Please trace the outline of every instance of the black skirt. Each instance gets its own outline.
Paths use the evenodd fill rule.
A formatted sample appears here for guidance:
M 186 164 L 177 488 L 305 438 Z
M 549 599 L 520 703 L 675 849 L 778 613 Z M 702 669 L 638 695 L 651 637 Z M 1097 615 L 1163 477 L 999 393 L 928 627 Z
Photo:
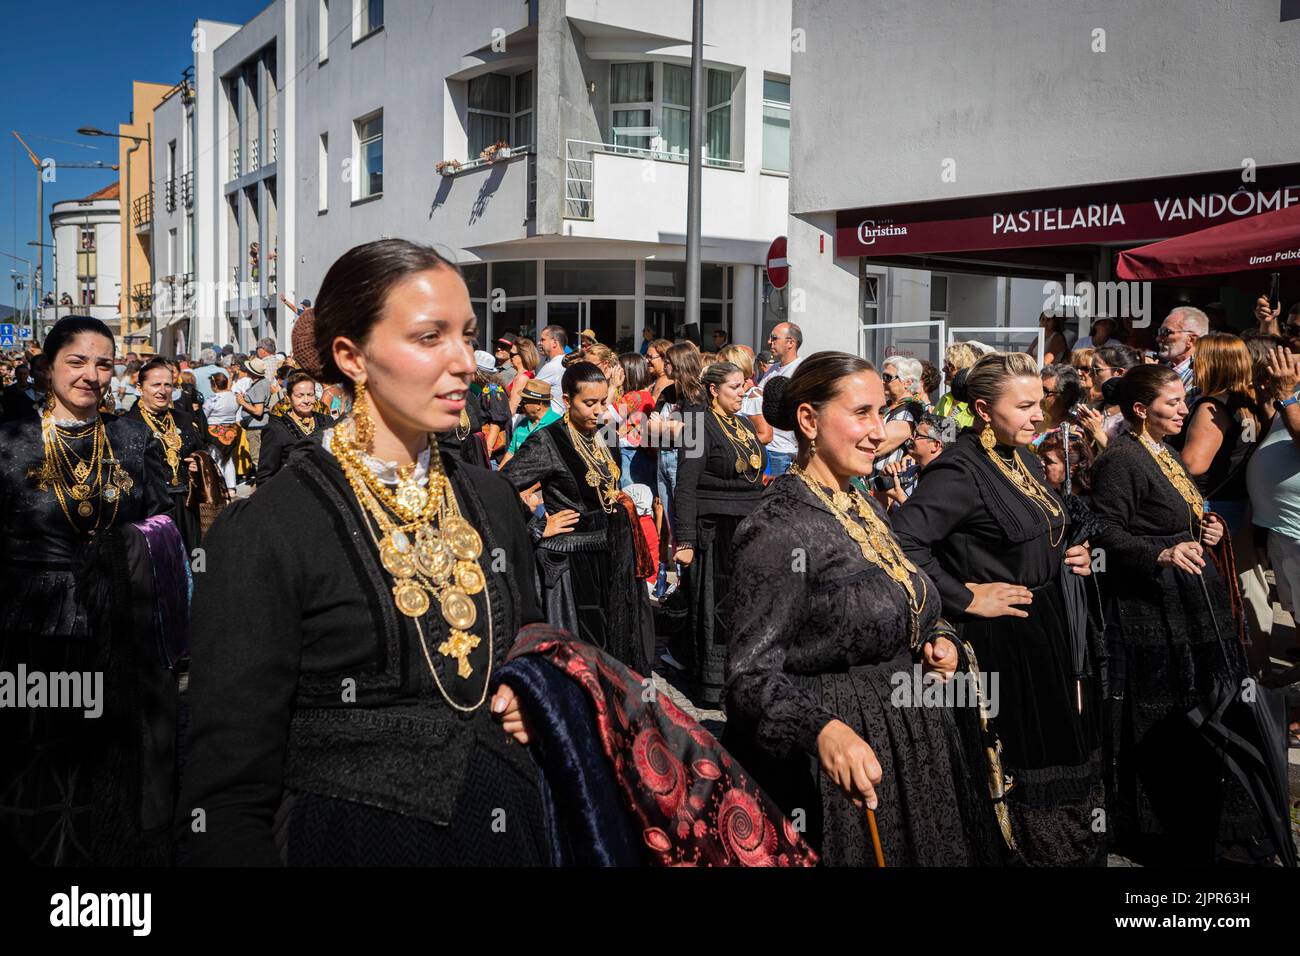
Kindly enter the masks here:
M 729 635 L 728 595 L 732 584 L 732 541 L 736 528 L 745 517 L 732 515 L 708 515 L 698 519 L 694 559 L 685 573 L 689 596 L 689 666 L 694 702 L 698 705 L 716 708 L 722 700 Z
M 474 746 L 452 820 L 446 826 L 356 802 L 303 791 L 289 793 L 277 817 L 277 842 L 286 866 L 542 866 L 551 864 L 553 835 L 548 826 L 539 776 L 529 779 L 481 740 Z
M 1088 675 L 1080 689 L 1075 680 L 1067 621 L 1059 580 L 1033 589 L 1027 618 L 976 619 L 963 624 L 962 636 L 974 648 L 982 671 L 999 682 L 990 695 L 998 708 L 992 722 L 1003 746 L 1003 767 L 1014 779 L 1007 801 L 1017 845 L 1029 865 L 1103 865 L 1105 861 L 1105 817 L 1099 693 L 1095 676 Z

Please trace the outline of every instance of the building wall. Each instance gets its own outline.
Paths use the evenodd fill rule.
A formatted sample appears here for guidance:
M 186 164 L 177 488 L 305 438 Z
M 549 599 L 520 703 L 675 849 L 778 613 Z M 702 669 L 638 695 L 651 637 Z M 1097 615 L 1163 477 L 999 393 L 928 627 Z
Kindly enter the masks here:
M 133 286 L 152 285 L 150 252 L 151 236 L 149 232 L 137 233 L 133 220 L 133 206 L 139 198 L 149 195 L 154 190 L 150 180 L 148 144 L 119 138 L 119 171 L 121 184 L 122 288 L 120 309 L 124 319 L 121 331 L 122 336 L 148 334 L 149 312 L 141 309 L 132 295 Z M 132 87 L 133 108 L 130 121 L 118 125 L 118 134 L 144 139 L 152 135 L 154 110 L 171 87 L 165 84 L 135 81 Z
M 121 281 L 122 249 L 120 239 L 120 213 L 118 200 L 78 201 L 57 202 L 50 212 L 51 230 L 55 247 L 55 281 L 49 289 L 57 302 L 66 291 L 71 297 L 81 313 L 80 304 L 77 255 L 80 242 L 80 230 L 83 225 L 94 225 L 96 233 L 96 304 L 88 309 L 88 313 L 113 327 L 117 325 L 119 288 Z M 67 307 L 45 310 L 45 318 L 50 322 L 69 313 Z

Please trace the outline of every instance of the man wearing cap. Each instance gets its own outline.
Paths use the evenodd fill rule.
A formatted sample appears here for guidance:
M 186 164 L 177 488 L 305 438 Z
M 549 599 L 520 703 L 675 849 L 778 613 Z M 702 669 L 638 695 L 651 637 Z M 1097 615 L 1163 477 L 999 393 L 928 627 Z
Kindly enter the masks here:
M 242 369 L 250 378 L 251 384 L 243 391 L 234 395 L 242 411 L 241 423 L 247 434 L 251 457 L 256 462 L 259 457 L 263 432 L 269 421 L 269 408 L 271 387 L 267 375 L 267 362 L 260 358 L 250 358 L 244 362 Z
M 508 387 L 517 373 L 509 358 L 517 340 L 517 336 L 512 333 L 505 333 L 496 340 L 494 356 L 496 360 L 497 372 L 503 385 Z
M 582 352 L 586 352 L 589 348 L 597 343 L 597 336 L 593 329 L 588 328 L 582 331 L 580 335 L 579 347 Z
M 525 440 L 537 430 L 561 419 L 562 416 L 551 408 L 551 390 L 547 383 L 536 379 L 531 379 L 524 384 L 520 400 L 520 409 L 526 420 L 514 429 L 506 454 L 502 460 L 502 466 L 516 453 Z

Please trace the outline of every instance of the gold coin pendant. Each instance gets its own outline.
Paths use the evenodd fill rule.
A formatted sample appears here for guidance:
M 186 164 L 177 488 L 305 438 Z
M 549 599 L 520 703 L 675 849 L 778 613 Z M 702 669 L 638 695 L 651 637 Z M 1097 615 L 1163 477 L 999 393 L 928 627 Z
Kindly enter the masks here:
M 477 617 L 477 611 L 473 601 L 464 591 L 457 587 L 445 589 L 440 598 L 442 614 L 444 618 L 451 627 L 468 631 L 473 625 Z
M 403 581 L 393 588 L 394 600 L 399 611 L 408 617 L 417 618 L 424 616 L 430 606 L 429 596 L 425 590 L 417 585 L 408 581 Z

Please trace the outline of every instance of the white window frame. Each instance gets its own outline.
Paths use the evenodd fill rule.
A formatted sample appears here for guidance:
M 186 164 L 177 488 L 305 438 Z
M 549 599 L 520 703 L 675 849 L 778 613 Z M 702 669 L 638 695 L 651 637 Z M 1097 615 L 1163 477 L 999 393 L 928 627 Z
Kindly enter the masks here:
M 328 132 L 321 132 L 318 138 L 318 213 L 328 212 L 328 191 L 329 165 Z
M 370 24 L 369 20 L 370 0 L 352 0 L 352 41 L 354 45 L 384 28 L 383 20 L 377 25 Z M 381 15 L 386 16 L 386 9 Z
M 536 117 L 535 113 L 536 87 L 537 74 L 535 68 L 531 68 L 511 75 L 511 94 L 512 100 L 511 136 L 513 139 L 519 118 L 526 115 L 530 115 L 530 122 L 533 132 L 532 139 L 536 140 Z M 525 108 L 521 109 L 518 100 L 518 79 L 525 74 L 531 74 L 530 86 L 533 94 Z M 510 142 L 511 148 L 532 147 L 534 143 L 518 143 Z
M 978 335 L 983 334 L 1002 336 L 1018 333 L 1036 333 L 1037 348 L 1036 353 L 1037 364 L 1041 369 L 1045 347 L 1045 339 L 1044 330 L 1038 326 L 1004 326 L 1002 327 L 971 327 L 949 328 L 947 345 L 951 346 L 956 340 L 958 333 L 962 334 L 962 340 L 966 341 L 973 338 L 978 339 Z
M 690 69 L 689 65 L 657 60 L 618 59 L 610 61 L 606 80 L 611 96 L 614 89 L 613 70 L 616 65 L 651 62 L 651 100 L 640 102 L 614 102 L 611 97 L 608 113 L 611 144 L 650 152 L 658 156 L 684 161 L 688 159 L 689 145 L 681 151 L 669 150 L 662 135 L 664 110 L 675 110 L 686 113 L 689 119 L 689 105 L 669 104 L 664 101 L 664 67 L 669 66 Z M 661 131 L 645 147 L 617 142 L 613 130 L 620 127 L 614 120 L 615 111 L 645 110 L 651 115 L 648 127 Z M 705 130 L 707 131 L 708 115 L 713 112 L 736 107 L 737 73 L 743 74 L 743 67 L 705 66 L 705 101 L 707 105 L 707 75 L 709 71 L 730 74 L 731 95 L 727 103 L 705 108 Z M 743 165 L 743 142 L 741 148 L 742 158 L 704 156 L 704 164 L 734 168 Z M 736 152 L 736 113 L 733 109 L 729 116 L 731 151 Z M 719 161 L 710 164 L 711 159 Z
M 767 99 L 764 95 L 761 106 L 764 111 L 769 108 L 782 110 L 786 113 L 788 122 L 792 106 L 788 99 L 784 102 Z M 760 161 L 760 167 L 761 171 L 782 175 L 789 175 L 790 158 L 788 145 L 787 144 L 786 169 L 780 170 L 767 165 L 767 157 L 765 151 Z M 764 74 L 763 79 L 764 83 L 769 80 L 785 83 L 788 89 L 790 82 L 790 77 L 777 74 Z M 764 112 L 761 118 L 765 126 L 767 118 Z
M 515 75 L 492 71 L 466 81 L 466 103 L 469 103 L 469 86 L 475 80 L 494 75 L 503 77 L 508 81 L 511 112 L 502 112 L 467 106 L 466 125 L 467 147 L 467 159 L 471 161 L 477 160 L 481 151 L 492 144 L 487 142 L 475 150 L 470 142 L 471 132 L 470 117 L 474 115 L 494 117 L 507 120 L 507 141 L 513 138 L 514 124 Z M 512 147 L 516 144 L 510 143 Z
M 934 278 L 942 278 L 944 282 L 944 308 L 940 311 L 933 310 L 931 301 L 929 312 L 932 319 L 945 321 L 949 320 L 951 308 L 951 278 L 950 274 L 932 272 L 930 286 L 928 290 L 932 299 Z
M 938 332 L 937 342 L 939 357 L 943 355 L 945 348 L 952 342 L 951 331 L 947 327 L 946 321 L 942 319 L 934 319 L 926 321 L 901 322 L 897 323 L 887 321 L 870 323 L 859 321 L 859 340 L 858 355 L 876 365 L 878 371 L 882 371 L 884 366 L 888 362 L 888 358 L 884 356 L 877 358 L 866 353 L 866 338 L 869 333 L 912 328 L 937 328 Z M 930 396 L 931 400 L 938 400 L 947 390 L 946 385 L 941 382 L 939 394 Z
M 373 193 L 364 192 L 364 188 L 368 187 L 370 171 L 364 166 L 364 147 L 378 139 L 382 144 L 385 134 L 381 132 L 378 136 L 363 141 L 360 137 L 362 127 L 367 123 L 377 118 L 382 120 L 384 112 L 382 108 L 355 119 L 352 124 L 353 154 L 352 196 L 353 202 L 373 199 L 383 195 L 383 190 Z M 380 172 L 382 177 L 383 170 L 381 166 Z
M 327 62 L 329 57 L 329 0 L 319 0 L 318 15 L 318 64 L 323 64 Z

